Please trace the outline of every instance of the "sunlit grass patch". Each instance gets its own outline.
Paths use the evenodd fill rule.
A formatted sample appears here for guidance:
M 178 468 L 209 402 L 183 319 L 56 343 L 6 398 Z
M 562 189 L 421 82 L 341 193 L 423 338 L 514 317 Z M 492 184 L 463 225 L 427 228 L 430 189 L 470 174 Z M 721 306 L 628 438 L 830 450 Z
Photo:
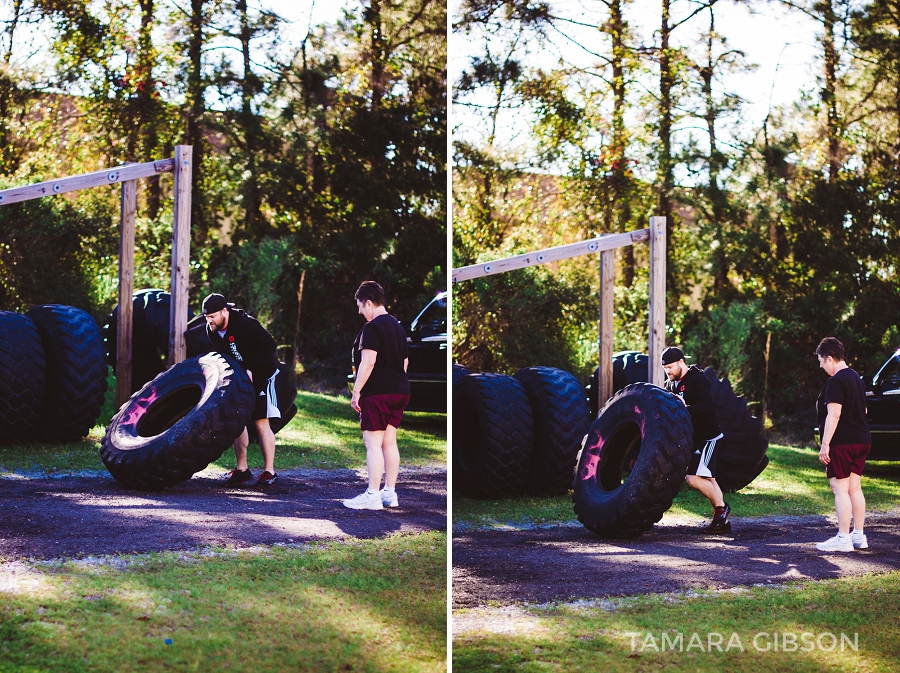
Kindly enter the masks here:
M 895 671 L 899 660 L 900 622 L 883 618 L 900 612 L 900 573 L 889 574 L 812 582 L 797 586 L 642 596 L 576 605 L 517 606 L 519 623 L 528 628 L 509 629 L 507 616 L 500 614 L 491 619 L 491 608 L 454 613 L 453 669 L 474 673 L 482 671 L 656 671 L 668 670 L 756 672 L 765 671 Z M 871 610 L 872 601 L 877 601 L 879 610 Z
M 757 479 L 740 491 L 725 495 L 735 517 L 832 514 L 834 507 L 833 495 L 815 449 L 773 444 L 768 449 L 769 465 Z M 522 497 L 503 499 L 477 500 L 459 497 L 453 499 L 453 523 L 480 526 L 547 524 L 577 521 L 569 494 L 552 497 Z M 862 482 L 869 511 L 890 511 L 900 506 L 900 462 L 872 461 L 867 463 Z M 667 516 L 710 517 L 710 507 L 706 498 L 684 484 Z
M 105 671 L 184 670 L 441 671 L 446 669 L 446 535 L 440 532 L 301 547 L 269 547 L 240 552 L 223 550 L 189 557 L 171 552 L 135 557 L 117 557 L 125 563 L 89 563 L 83 561 L 30 566 L 32 574 L 41 577 L 43 592 L 15 591 L 8 582 L 0 582 L 0 616 L 0 671 Z

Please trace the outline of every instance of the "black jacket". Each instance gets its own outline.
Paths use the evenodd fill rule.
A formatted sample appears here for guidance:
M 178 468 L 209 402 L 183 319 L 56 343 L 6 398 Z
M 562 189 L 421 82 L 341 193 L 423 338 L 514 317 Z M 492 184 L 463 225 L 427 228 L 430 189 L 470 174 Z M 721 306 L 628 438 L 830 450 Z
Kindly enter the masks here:
M 697 366 L 691 365 L 681 380 L 677 381 L 666 380 L 665 385 L 666 390 L 683 398 L 692 420 L 694 442 L 705 441 L 718 436 L 721 432 L 711 394 L 711 384 L 702 371 Z
M 205 331 L 213 350 L 231 357 L 240 362 L 244 369 L 252 371 L 254 387 L 259 391 L 265 388 L 266 382 L 275 372 L 278 364 L 275 340 L 254 317 L 239 309 L 230 309 L 228 326 L 223 338 L 207 325 Z

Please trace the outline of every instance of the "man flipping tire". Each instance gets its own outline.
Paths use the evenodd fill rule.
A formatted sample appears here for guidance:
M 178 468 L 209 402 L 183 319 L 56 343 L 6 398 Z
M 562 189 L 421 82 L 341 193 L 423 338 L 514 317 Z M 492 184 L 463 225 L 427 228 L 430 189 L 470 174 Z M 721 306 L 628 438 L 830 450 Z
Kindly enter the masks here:
M 275 437 L 268 418 L 281 418 L 275 388 L 275 379 L 278 373 L 277 347 L 274 339 L 254 317 L 228 303 L 223 295 L 214 293 L 205 298 L 202 305 L 202 312 L 207 322 L 207 335 L 212 346 L 216 351 L 237 360 L 243 367 L 252 381 L 256 395 L 256 404 L 252 417 L 255 424 L 264 461 L 264 470 L 250 486 L 263 491 L 274 486 L 277 479 L 274 466 L 275 448 Z M 247 461 L 247 449 L 249 445 L 249 436 L 246 426 L 242 433 L 235 441 L 236 468 L 227 474 L 225 482 L 226 486 L 241 486 L 251 481 L 253 476 Z
M 687 367 L 683 350 L 670 346 L 662 353 L 662 364 L 667 375 L 666 390 L 678 396 L 689 411 L 693 427 L 693 453 L 686 477 L 687 484 L 697 490 L 709 500 L 713 508 L 713 520 L 701 532 L 709 534 L 724 534 L 732 532 L 729 519 L 730 507 L 724 501 L 722 492 L 715 479 L 716 462 L 717 458 L 716 442 L 724 436 L 717 421 L 715 406 L 712 399 L 710 382 L 697 366 Z

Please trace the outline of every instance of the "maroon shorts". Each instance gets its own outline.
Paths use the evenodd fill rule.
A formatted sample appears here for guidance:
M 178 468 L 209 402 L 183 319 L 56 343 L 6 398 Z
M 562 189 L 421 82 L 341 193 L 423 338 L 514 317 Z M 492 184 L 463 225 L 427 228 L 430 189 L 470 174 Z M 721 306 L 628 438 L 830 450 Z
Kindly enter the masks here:
M 830 461 L 826 468 L 826 475 L 830 478 L 845 479 L 852 473 L 862 476 L 866 458 L 871 448 L 871 444 L 850 444 L 846 445 L 830 445 Z
M 409 395 L 395 394 L 385 394 L 359 398 L 361 427 L 363 431 L 385 431 L 388 425 L 399 428 L 404 410 L 409 402 Z

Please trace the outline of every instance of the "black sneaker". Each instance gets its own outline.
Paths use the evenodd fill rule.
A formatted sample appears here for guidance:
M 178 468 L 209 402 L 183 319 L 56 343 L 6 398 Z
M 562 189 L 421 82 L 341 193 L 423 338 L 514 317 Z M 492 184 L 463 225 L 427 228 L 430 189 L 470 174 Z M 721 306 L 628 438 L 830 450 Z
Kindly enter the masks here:
M 226 474 L 225 485 L 229 487 L 236 487 L 251 481 L 253 477 L 252 472 L 249 468 L 245 470 L 232 470 Z
M 701 531 L 708 534 L 719 534 L 731 532 L 731 525 L 728 519 L 730 512 L 730 507 L 726 502 L 724 505 L 714 508 L 714 515 L 710 524 Z
M 272 473 L 265 470 L 256 480 L 252 486 L 253 489 L 266 490 L 272 488 L 275 484 L 277 480 L 277 473 Z

